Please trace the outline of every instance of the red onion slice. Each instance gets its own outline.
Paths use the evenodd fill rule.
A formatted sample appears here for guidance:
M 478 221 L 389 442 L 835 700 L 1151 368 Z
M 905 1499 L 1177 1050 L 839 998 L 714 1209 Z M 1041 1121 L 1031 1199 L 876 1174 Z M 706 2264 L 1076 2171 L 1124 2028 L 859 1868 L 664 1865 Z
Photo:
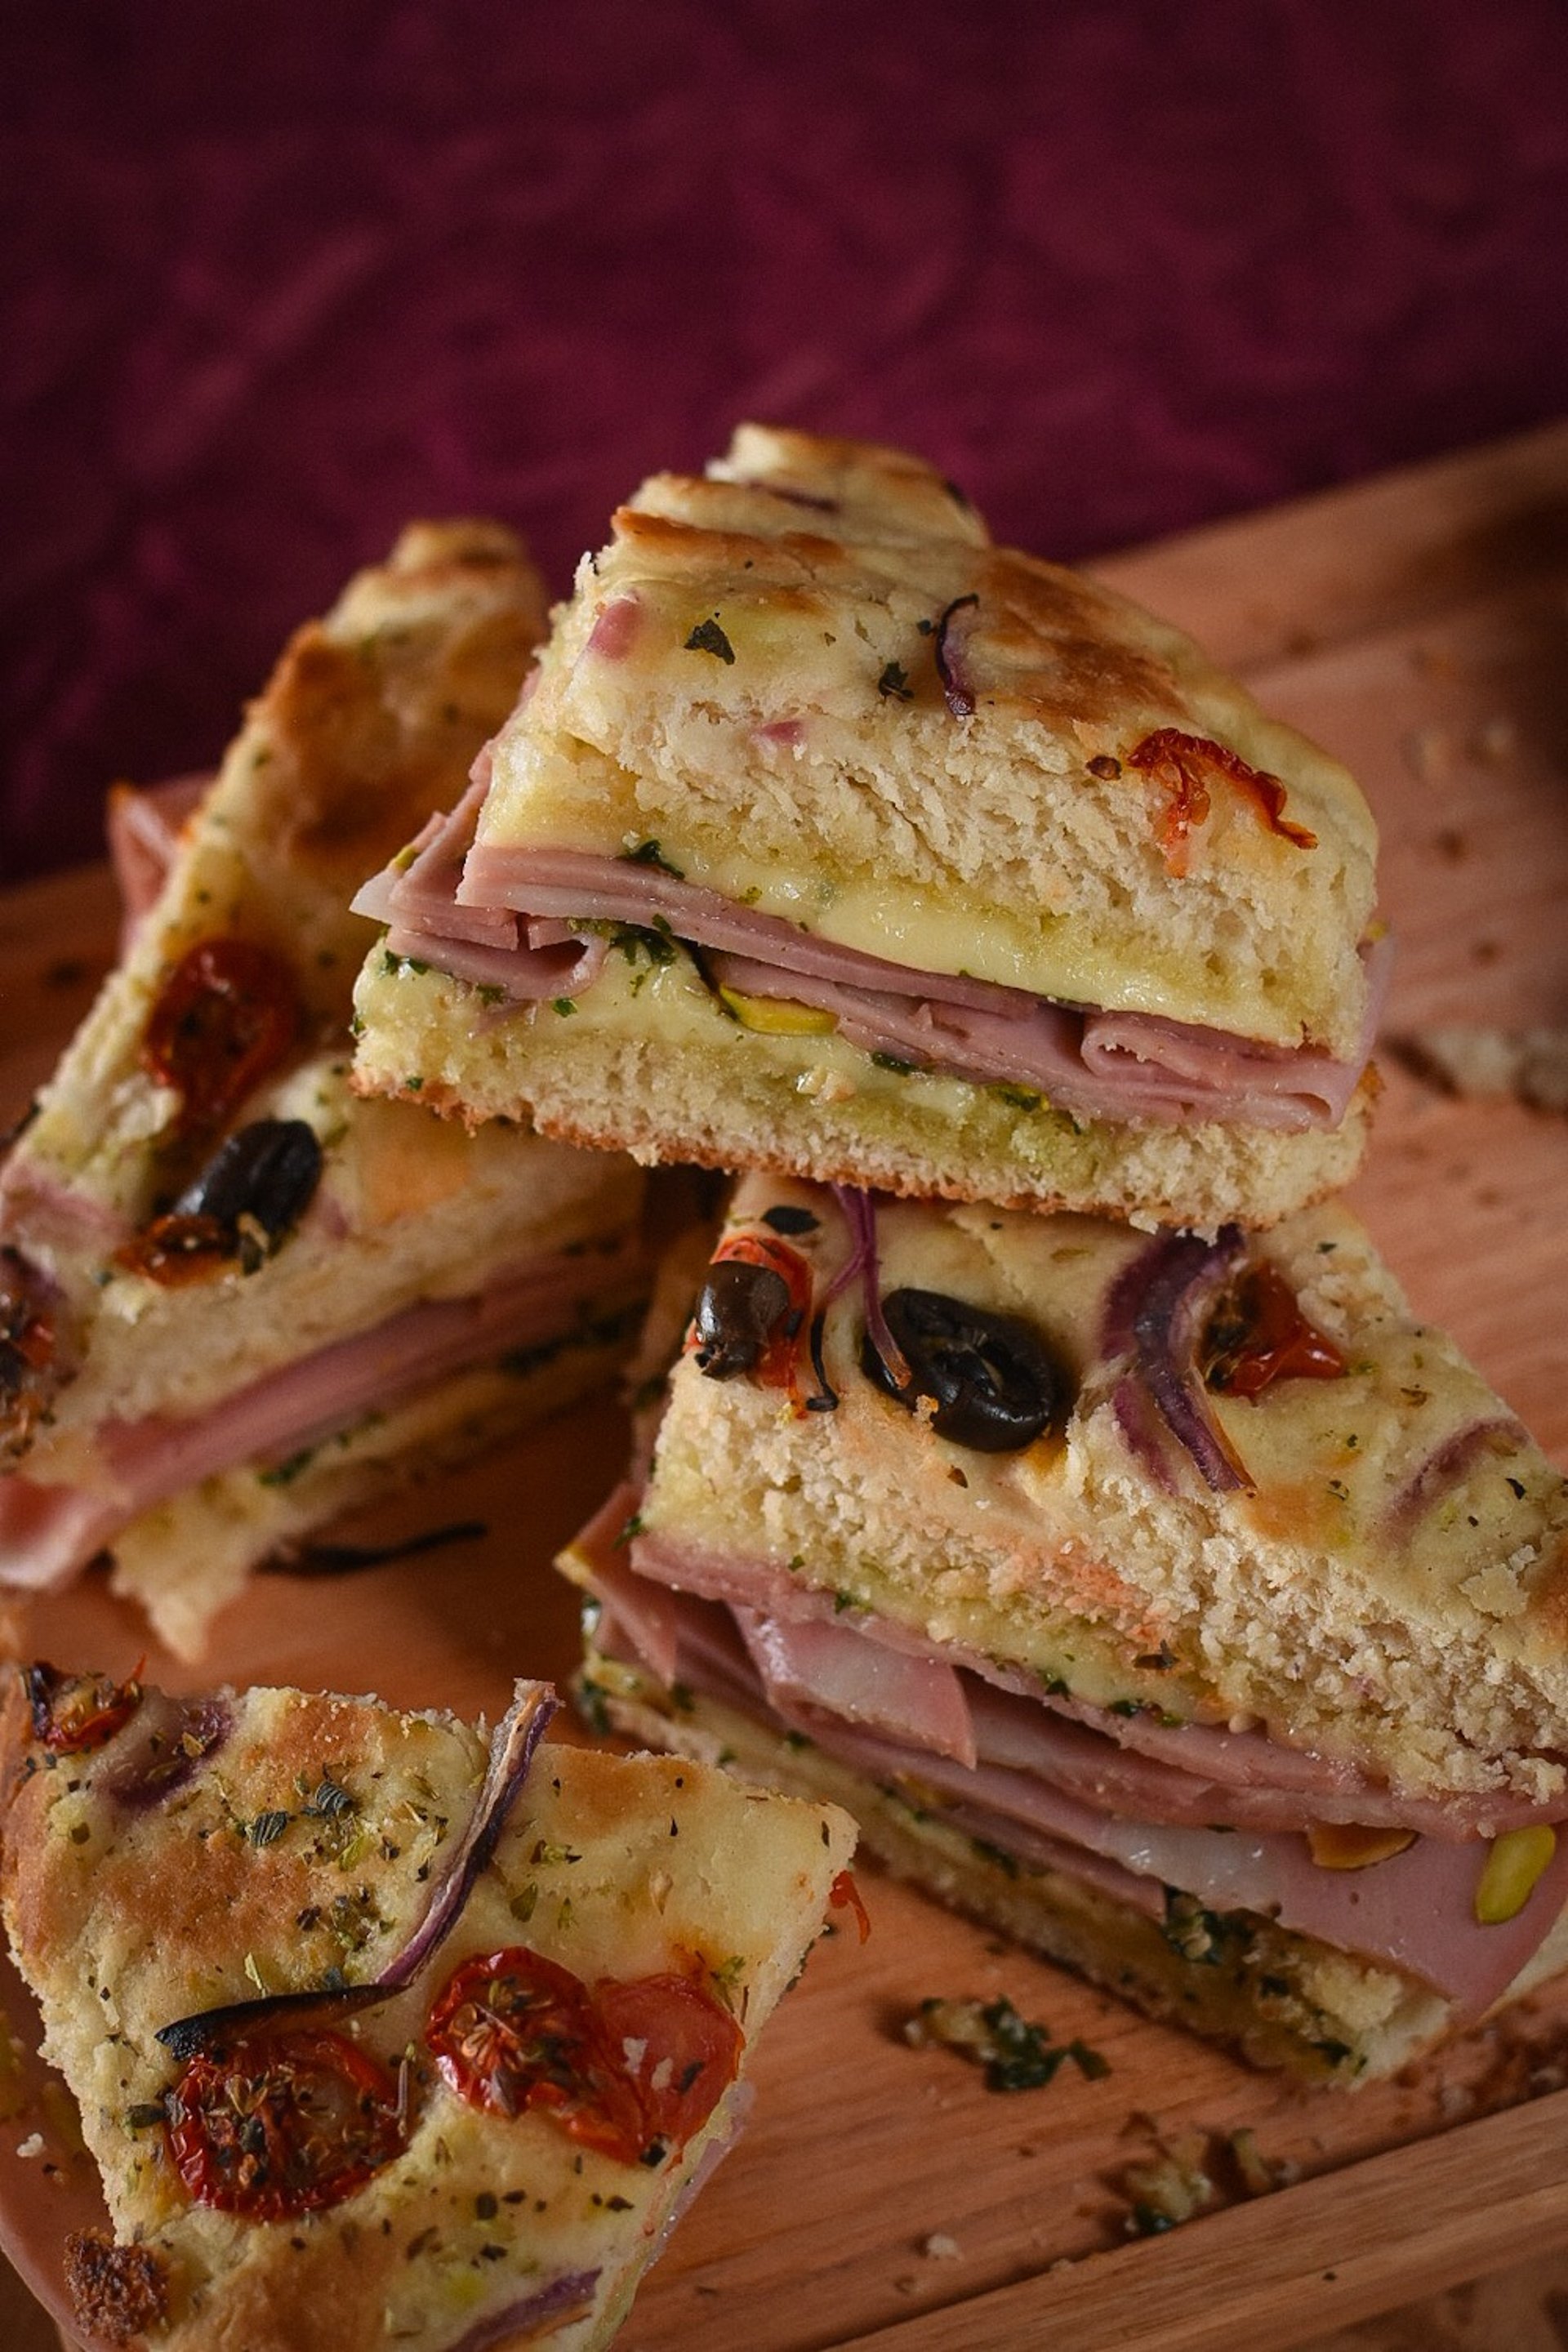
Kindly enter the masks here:
M 1176 1492 L 1163 1439 L 1164 1424 L 1151 1394 L 1137 1373 L 1128 1371 L 1117 1381 L 1111 1398 L 1112 1411 L 1123 1441 L 1153 1484 L 1165 1493 Z
M 973 593 L 952 599 L 941 614 L 935 626 L 934 657 L 949 710 L 956 719 L 973 716 L 976 705 L 973 693 L 963 672 L 958 652 L 952 640 L 952 624 L 956 614 L 969 607 L 978 607 L 979 596 Z
M 156 2039 L 182 2062 L 214 2043 L 246 2033 L 257 2026 L 299 2021 L 304 2015 L 342 2017 L 375 2005 L 406 1988 L 455 1926 L 474 1885 L 491 1857 L 509 1812 L 521 1789 L 544 1729 L 559 1704 L 551 1685 L 519 1680 L 511 1706 L 492 1734 L 488 1768 L 467 1825 L 433 1883 L 424 1917 L 405 1946 L 373 1979 L 352 1986 L 302 1990 L 215 2008 L 175 2021 L 159 2031 Z
M 232 1727 L 232 1713 L 223 1698 L 176 1699 L 156 1690 L 147 1690 L 134 1721 L 131 1737 L 111 1768 L 97 1785 L 97 1790 L 132 1811 L 145 1811 L 161 1803 L 182 1789 L 226 1740 Z
M 824 1300 L 825 1307 L 858 1272 L 861 1277 L 868 1334 L 896 1387 L 906 1390 L 913 1383 L 910 1369 L 887 1323 L 881 1305 L 875 1204 L 871 1195 L 856 1188 L 836 1183 L 831 1187 L 848 1224 L 853 1241 L 852 1255 L 846 1266 L 840 1269 Z
M 1502 1454 L 1523 1441 L 1526 1433 L 1515 1417 L 1504 1414 L 1479 1419 L 1454 1433 L 1433 1452 L 1389 1505 L 1384 1514 L 1383 1531 L 1387 1539 L 1396 1541 L 1408 1538 L 1417 1520 L 1447 1486 L 1458 1484 L 1489 1449 Z
M 1193 1379 L 1194 1350 L 1203 1308 L 1245 1246 L 1239 1228 L 1227 1225 L 1212 1244 L 1191 1233 L 1163 1233 L 1123 1269 L 1111 1286 L 1104 1317 L 1103 1345 L 1109 1356 L 1131 1356 L 1131 1374 L 1152 1400 L 1167 1430 L 1191 1458 L 1209 1488 L 1217 1493 L 1243 1490 L 1250 1484 L 1224 1435 L 1212 1420 Z M 1117 1416 L 1133 1451 L 1163 1485 L 1169 1484 L 1151 1454 L 1149 1429 L 1119 1393 Z
M 450 2348 L 450 2352 L 483 2352 L 513 2337 L 534 2334 L 547 2322 L 553 2326 L 588 2313 L 601 2273 L 597 2270 L 560 2273 L 543 2285 L 479 2319 Z

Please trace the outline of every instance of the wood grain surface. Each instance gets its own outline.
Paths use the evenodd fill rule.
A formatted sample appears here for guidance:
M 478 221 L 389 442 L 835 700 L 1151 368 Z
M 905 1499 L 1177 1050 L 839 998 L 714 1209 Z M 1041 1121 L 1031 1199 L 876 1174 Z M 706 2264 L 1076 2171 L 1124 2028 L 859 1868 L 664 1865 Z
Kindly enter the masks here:
M 1452 2301 L 1380 2335 L 1367 2315 L 1523 2260 L 1508 2334 L 1472 2341 L 1530 2345 L 1524 2309 L 1552 2328 L 1568 2280 L 1543 2254 L 1568 2236 L 1568 1990 L 1545 1993 L 1400 2081 L 1352 2095 L 1297 2091 L 1165 2030 L 866 1870 L 870 1944 L 825 1943 L 757 2053 L 758 2111 L 742 2144 L 692 2210 L 626 2323 L 622 2352 L 981 2352 L 1052 2342 L 1079 2352 L 1290 2347 L 1331 2334 L 1335 2352 L 1471 2344 Z M 1398 1043 L 1430 1024 L 1568 1024 L 1568 427 L 1107 562 L 1102 574 L 1193 629 L 1278 712 L 1307 729 L 1357 769 L 1383 825 L 1384 905 L 1401 943 L 1382 1063 L 1386 1084 L 1371 1156 L 1352 1198 L 1424 1315 L 1448 1327 L 1560 1462 L 1568 1466 L 1568 1322 L 1560 1296 L 1568 1203 L 1568 1117 L 1441 1095 L 1405 1066 Z M 500 1709 L 514 1669 L 565 1675 L 574 1656 L 574 1600 L 550 1570 L 551 1553 L 618 1472 L 625 1429 L 605 1400 L 362 1525 L 401 1528 L 481 1518 L 485 1538 L 332 1584 L 260 1577 L 220 1624 L 205 1672 L 147 1669 L 177 1688 L 216 1677 L 376 1688 L 394 1703 Z M 26 1102 L 112 952 L 115 914 L 106 876 L 94 869 L 0 896 L 0 1126 Z M 1067 2069 L 1046 2092 L 997 2097 L 951 2052 L 910 2048 L 900 2028 L 924 1997 L 1005 1994 L 1026 2016 L 1100 2049 L 1111 2071 L 1093 2083 Z M 17 1641 L 72 1663 L 127 1672 L 146 1645 L 140 1626 L 93 1580 L 18 1614 Z M 1214 2210 L 1162 2239 L 1131 2240 L 1126 2169 L 1176 2133 L 1198 2133 L 1217 2185 Z M 0 2284 L 0 2343 L 19 2352 L 53 2340 L 20 2287 Z M 1242 2128 L 1288 2186 L 1247 2199 L 1227 2141 Z M 27 2119 L 0 2120 L 0 2228 L 17 2168 L 59 2154 L 17 2158 Z

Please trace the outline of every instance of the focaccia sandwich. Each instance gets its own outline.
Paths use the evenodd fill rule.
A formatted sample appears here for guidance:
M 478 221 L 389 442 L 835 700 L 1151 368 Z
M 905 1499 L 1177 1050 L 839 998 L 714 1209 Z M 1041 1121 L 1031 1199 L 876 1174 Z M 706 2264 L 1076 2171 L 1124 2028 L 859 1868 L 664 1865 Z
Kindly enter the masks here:
M 616 517 L 611 544 L 584 561 L 521 706 L 499 734 L 466 803 L 359 899 L 389 930 L 361 980 L 356 1084 L 394 1095 L 405 1087 L 472 1121 L 525 1112 L 554 1135 L 727 1169 L 764 1167 L 914 1194 L 1103 1212 L 1145 1223 L 1265 1223 L 1342 1182 L 1357 1163 L 1373 1084 L 1366 1072 L 1384 950 L 1373 946 L 1375 832 L 1359 790 L 1342 766 L 1259 709 L 1184 636 L 1088 578 L 993 544 L 979 517 L 929 466 L 892 450 L 748 426 L 704 478 L 656 475 Z
M 0 1580 L 37 1587 L 58 1582 L 106 1547 L 165 1643 L 188 1655 L 254 1559 L 419 1466 L 467 1452 L 606 1376 L 617 1360 L 642 1289 L 639 1174 L 626 1159 L 583 1153 L 500 1122 L 470 1138 L 416 1102 L 359 1101 L 348 1087 L 352 982 L 372 932 L 347 900 L 429 807 L 456 801 L 476 752 L 510 708 L 544 619 L 542 585 L 512 534 L 475 521 L 409 529 L 384 565 L 357 576 L 328 617 L 298 632 L 205 796 L 182 787 L 170 803 L 119 803 L 116 836 L 133 915 L 121 958 L 0 1171 Z
M 846 1803 L 893 1868 L 1154 2011 L 1240 2043 L 1254 2057 L 1348 2081 L 1380 2074 L 1568 1962 L 1568 1484 L 1448 1339 L 1415 1321 L 1362 1228 L 1337 1206 L 1303 1212 L 1261 1236 L 1145 1235 L 1106 1221 L 885 1201 L 755 1175 L 741 1183 L 669 1384 L 650 1469 L 612 1504 L 562 1563 L 591 1591 L 588 1698 L 619 1729 Z

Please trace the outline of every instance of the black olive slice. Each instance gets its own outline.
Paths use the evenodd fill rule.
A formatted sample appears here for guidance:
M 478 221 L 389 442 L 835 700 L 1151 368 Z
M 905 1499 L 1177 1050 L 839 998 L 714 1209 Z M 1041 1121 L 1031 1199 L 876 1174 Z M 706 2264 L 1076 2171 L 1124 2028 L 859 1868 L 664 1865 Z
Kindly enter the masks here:
M 777 1204 L 763 1211 L 761 1221 L 777 1234 L 784 1236 L 797 1236 L 818 1229 L 820 1222 L 814 1213 L 803 1207 L 788 1204 Z
M 1070 1381 L 1037 1328 L 1027 1321 L 932 1291 L 900 1287 L 880 1302 L 889 1330 L 907 1360 L 911 1377 L 907 1387 L 898 1384 L 868 1333 L 862 1340 L 861 1367 L 875 1385 L 911 1412 L 922 1398 L 935 1402 L 932 1425 L 938 1434 L 976 1452 L 999 1453 L 1021 1450 L 1045 1433 L 1069 1407 Z
M 710 1266 L 697 1302 L 693 1319 L 699 1345 L 695 1352 L 698 1368 L 710 1378 L 727 1381 L 756 1368 L 769 1344 L 781 1334 L 792 1308 L 789 1287 L 783 1276 L 773 1268 L 737 1259 L 726 1259 Z
M 322 1150 L 314 1130 L 305 1120 L 266 1118 L 251 1123 L 227 1138 L 175 1203 L 175 1215 L 210 1217 L 228 1234 L 237 1230 L 242 1216 L 255 1221 L 274 1246 L 300 1218 L 314 1194 L 322 1171 Z

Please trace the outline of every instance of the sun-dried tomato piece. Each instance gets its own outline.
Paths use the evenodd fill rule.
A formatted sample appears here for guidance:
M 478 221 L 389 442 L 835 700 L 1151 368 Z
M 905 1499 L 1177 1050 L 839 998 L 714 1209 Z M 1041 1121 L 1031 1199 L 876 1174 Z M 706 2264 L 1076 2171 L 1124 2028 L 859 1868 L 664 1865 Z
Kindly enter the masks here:
M 174 1131 L 180 1137 L 209 1133 L 222 1128 L 257 1085 L 288 1055 L 299 1034 L 303 1014 L 293 972 L 279 956 L 257 942 L 227 935 L 200 940 L 186 952 L 166 982 L 149 1016 L 140 1055 L 142 1068 L 182 1097 Z
M 257 2221 L 282 2220 L 338 2204 L 402 2152 L 405 2130 L 395 2081 L 372 2055 L 341 2034 L 319 2027 L 253 2033 L 191 2058 L 165 2101 L 167 2146 L 173 2167 L 195 2203 Z
M 69 1675 L 41 1660 L 23 1669 L 35 1737 L 54 1754 L 79 1754 L 104 1745 L 126 1724 L 142 1703 L 142 1686 L 134 1675 L 122 1685 L 103 1675 Z
M 1222 1297 L 1206 1327 L 1200 1353 L 1205 1382 L 1213 1391 L 1251 1399 L 1258 1397 L 1277 1380 L 1289 1378 L 1337 1379 L 1344 1375 L 1348 1368 L 1342 1349 L 1306 1318 L 1295 1292 L 1276 1266 L 1264 1259 L 1247 1269 Z
M 233 1232 L 210 1216 L 173 1213 L 155 1218 L 114 1255 L 116 1265 L 170 1289 L 208 1281 L 226 1270 L 235 1259 L 236 1243 Z
M 1159 845 L 1169 872 L 1179 878 L 1188 871 L 1191 832 L 1206 819 L 1211 808 L 1211 785 L 1217 777 L 1230 782 L 1250 801 L 1268 829 L 1305 849 L 1316 846 L 1317 835 L 1283 816 L 1287 788 L 1276 775 L 1257 770 L 1234 751 L 1215 741 L 1165 727 L 1151 733 L 1127 755 L 1126 764 L 1149 776 L 1161 787 L 1165 798 L 1158 830 Z
M 8 1443 L 19 1449 L 26 1444 L 56 1385 L 58 1338 L 55 1318 L 44 1294 L 44 1281 L 14 1248 L 0 1249 L 0 1446 Z

